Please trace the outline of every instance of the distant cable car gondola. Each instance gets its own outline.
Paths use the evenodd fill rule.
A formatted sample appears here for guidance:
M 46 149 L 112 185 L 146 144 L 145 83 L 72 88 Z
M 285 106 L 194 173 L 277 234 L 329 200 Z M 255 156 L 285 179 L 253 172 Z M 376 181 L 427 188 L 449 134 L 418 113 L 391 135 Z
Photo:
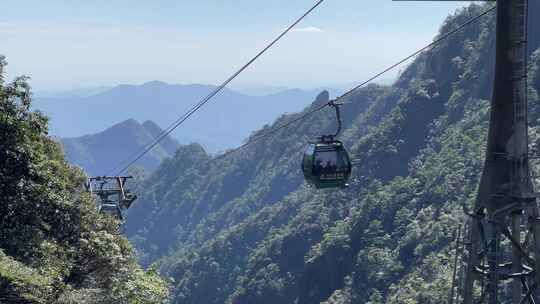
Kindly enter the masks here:
M 335 108 L 338 122 L 338 129 L 335 135 L 327 135 L 319 137 L 315 142 L 310 142 L 305 151 L 302 163 L 302 169 L 305 178 L 308 183 L 318 189 L 346 187 L 351 174 L 352 166 L 349 156 L 344 146 L 340 141 L 335 139 L 339 134 L 341 130 L 341 118 L 339 108 L 339 104 L 332 103 L 329 105 Z
M 86 185 L 87 190 L 94 196 L 97 198 L 98 204 L 98 210 L 101 214 L 105 214 L 113 217 L 123 222 L 124 220 L 126 211 L 137 198 L 137 196 L 129 191 L 125 186 L 127 180 L 133 178 L 130 176 L 100 176 L 89 178 L 89 179 Z

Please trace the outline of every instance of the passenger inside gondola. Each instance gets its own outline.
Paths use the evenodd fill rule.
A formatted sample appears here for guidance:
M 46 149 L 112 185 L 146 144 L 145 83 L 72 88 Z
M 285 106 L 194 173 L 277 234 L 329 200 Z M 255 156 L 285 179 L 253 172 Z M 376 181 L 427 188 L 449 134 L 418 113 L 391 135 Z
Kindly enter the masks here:
M 334 150 L 329 152 L 318 152 L 316 155 L 316 159 L 315 161 L 316 165 L 315 167 L 319 173 L 323 174 L 334 173 L 338 167 L 337 154 Z

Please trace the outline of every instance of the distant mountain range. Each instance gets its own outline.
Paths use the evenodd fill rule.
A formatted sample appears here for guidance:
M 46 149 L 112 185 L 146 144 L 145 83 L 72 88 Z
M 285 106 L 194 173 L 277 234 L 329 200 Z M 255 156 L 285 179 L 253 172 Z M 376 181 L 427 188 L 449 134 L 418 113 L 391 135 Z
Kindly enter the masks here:
M 162 132 L 161 128 L 151 121 L 147 121 L 141 124 L 137 121 L 133 119 L 129 119 L 113 126 L 100 133 L 74 138 L 65 138 L 61 140 L 65 152 L 66 158 L 69 162 L 82 168 L 90 175 L 103 175 L 116 166 L 153 141 Z M 176 140 L 170 137 L 165 137 L 159 144 L 137 162 L 137 165 L 148 170 L 153 170 L 166 158 L 174 156 L 175 152 L 180 145 Z
M 132 119 L 140 121 L 151 120 L 164 129 L 215 88 L 214 86 L 194 84 L 190 85 L 173 85 L 158 81 L 154 81 L 139 85 L 121 85 L 97 94 L 86 97 L 67 95 L 60 97 L 37 97 L 34 106 L 50 117 L 50 130 L 52 135 L 60 137 L 75 137 L 99 132 L 121 121 Z M 210 153 L 237 146 L 254 131 L 272 122 L 284 113 L 301 111 L 320 91 L 306 91 L 298 89 L 292 89 L 265 96 L 249 96 L 226 88 L 202 109 L 190 118 L 182 127 L 171 134 L 182 143 L 200 142 Z

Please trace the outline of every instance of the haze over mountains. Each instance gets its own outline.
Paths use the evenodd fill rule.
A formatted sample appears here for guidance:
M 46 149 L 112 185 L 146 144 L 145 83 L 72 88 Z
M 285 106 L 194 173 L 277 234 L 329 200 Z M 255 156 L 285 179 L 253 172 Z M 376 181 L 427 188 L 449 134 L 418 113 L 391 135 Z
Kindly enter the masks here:
M 173 85 L 158 81 L 154 81 L 139 85 L 121 85 L 92 96 L 84 97 L 69 95 L 59 98 L 37 97 L 33 107 L 42 111 L 51 118 L 50 125 L 51 134 L 58 137 L 76 137 L 100 132 L 120 122 L 130 119 L 141 121 L 151 120 L 164 129 L 215 88 L 214 86 L 194 84 L 190 85 Z M 271 122 L 284 113 L 301 111 L 321 90 L 311 91 L 292 89 L 264 96 L 249 96 L 226 88 L 204 107 L 204 111 L 198 112 L 178 130 L 171 134 L 182 143 L 196 142 L 201 144 L 211 153 L 237 146 L 255 130 Z
M 4 57 L 0 53 L 0 237 L 0 291 L 0 304 L 361 304 L 413 304 L 455 303 L 449 293 L 466 271 L 459 259 L 460 240 L 454 234 L 469 217 L 462 210 L 473 202 L 484 156 L 494 58 L 494 13 L 416 57 L 393 86 L 371 84 L 343 98 L 343 131 L 339 136 L 356 162 L 349 188 L 318 190 L 305 186 L 300 162 L 308 139 L 336 131 L 335 111 L 327 107 L 331 94 L 325 91 L 302 100 L 310 92 L 265 88 L 266 93 L 226 90 L 175 135 L 183 141 L 214 142 L 214 151 L 250 140 L 253 144 L 220 157 L 196 143 L 184 145 L 174 138 L 166 138 L 137 163 L 153 173 L 128 172 L 135 176 L 125 186 L 99 183 L 97 192 L 85 186 L 88 176 L 115 172 L 117 163 L 153 141 L 169 123 L 214 88 L 201 85 L 170 85 L 160 82 L 42 96 L 33 106 L 51 116 L 53 139 L 49 135 L 49 119 L 31 110 L 30 85 L 24 78 L 6 82 Z M 4 51 L 39 73 L 45 63 L 51 83 L 60 77 L 74 81 L 88 81 L 97 70 L 99 82 L 118 77 L 116 73 L 152 75 L 152 61 L 159 64 L 160 73 L 173 73 L 180 64 L 185 77 L 192 76 L 191 63 L 198 73 L 211 75 L 206 67 L 221 69 L 213 60 L 228 65 L 227 48 L 239 56 L 250 50 L 236 43 L 239 36 L 249 44 L 263 38 L 260 29 L 298 5 L 290 1 L 264 3 L 264 14 L 252 14 L 229 3 L 206 18 L 193 9 L 204 1 L 172 1 L 171 5 L 130 2 L 130 8 L 76 4 L 28 2 L 11 6 L 1 23 L 9 40 Z M 373 48 L 400 52 L 401 42 L 385 38 L 389 28 L 376 11 L 345 9 L 357 21 L 369 15 L 380 26 L 362 31 L 355 44 L 339 43 L 343 36 L 337 30 L 349 31 L 352 27 L 342 14 L 328 15 L 328 8 L 310 20 L 321 43 L 339 52 L 338 56 L 306 43 L 312 33 L 298 27 L 289 42 L 293 50 L 283 43 L 268 63 L 283 61 L 301 78 L 356 78 L 358 66 L 368 62 L 355 56 Z M 540 39 L 529 39 L 536 52 L 530 58 L 531 143 L 540 141 Z M 138 195 L 123 225 L 98 205 L 124 202 L 123 191 Z M 485 10 L 486 5 L 473 5 L 448 18 L 440 33 L 446 33 Z M 275 74 L 260 73 L 264 80 L 274 76 L 288 85 L 295 76 L 284 72 L 281 65 L 274 64 Z M 158 31 L 169 19 L 182 22 L 181 34 Z M 196 54 L 192 59 L 168 44 L 172 41 Z M 124 31 L 117 27 L 127 28 L 130 36 L 143 38 L 135 44 L 126 43 Z M 370 43 L 369 31 L 391 44 Z M 418 35 L 402 26 L 402 41 Z M 88 25 L 110 23 L 98 32 L 89 30 Z M 540 23 L 533 23 L 530 32 L 539 37 Z M 187 2 L 179 15 L 172 9 L 180 2 Z M 285 123 L 272 136 L 258 137 Z M 245 16 L 257 19 L 257 23 L 235 20 Z M 540 1 L 534 1 L 530 10 L 540 12 Z M 242 25 L 251 24 L 250 32 L 241 35 Z M 195 60 L 211 54 L 202 67 Z M 427 15 L 413 8 L 409 16 Z M 526 278 L 523 289 L 535 290 Z M 533 172 L 540 172 L 540 161 L 536 160 Z M 192 33 L 187 25 L 192 23 L 199 29 Z M 379 56 L 369 56 L 370 63 L 377 63 Z M 62 44 L 66 29 L 71 38 Z M 80 171 L 66 161 L 86 168 Z M 233 22 L 222 22 L 216 13 Z M 353 28 L 367 29 L 354 21 Z M 334 7 L 344 8 L 344 3 L 335 3 Z M 383 11 L 393 16 L 399 11 Z
M 458 302 L 466 272 L 469 237 L 459 238 L 459 231 L 471 230 L 467 211 L 473 207 L 485 158 L 496 53 L 495 14 L 489 14 L 417 56 L 392 86 L 370 85 L 353 92 L 343 100 L 343 131 L 339 136 L 355 162 L 349 188 L 320 191 L 306 186 L 300 166 L 307 139 L 336 130 L 336 118 L 332 109 L 314 112 L 329 102 L 329 93 L 322 92 L 300 112 L 280 116 L 273 124 L 256 130 L 248 141 L 286 123 L 291 124 L 239 151 L 220 157 L 208 153 L 198 144 L 180 145 L 172 139 L 164 140 L 147 161 L 151 166 L 165 158 L 151 176 L 140 175 L 129 184 L 129 190 L 138 195 L 121 230 L 138 250 L 137 257 L 144 266 L 154 265 L 145 273 L 136 262 L 128 240 L 123 237 L 113 219 L 99 215 L 91 196 L 82 194 L 85 175 L 67 164 L 58 145 L 47 135 L 47 120 L 29 111 L 25 83 L 0 84 L 0 142 L 3 148 L 0 160 L 0 196 L 3 200 L 0 224 L 0 239 L 0 303 L 57 304 L 123 303 L 154 304 L 311 304 L 417 304 Z M 63 140 L 66 154 L 77 152 L 92 165 L 96 156 L 107 158 L 136 150 L 162 131 L 157 124 L 148 121 L 128 119 L 98 134 Z M 540 143 L 540 18 L 530 18 L 528 91 L 530 143 Z M 141 96 L 142 86 L 128 87 L 133 95 L 113 94 L 119 87 L 106 92 L 115 114 L 129 112 L 142 101 L 155 103 L 149 113 L 167 114 L 155 89 L 150 96 Z M 492 4 L 472 5 L 447 18 L 438 37 L 486 11 Z M 69 112 L 74 105 L 64 101 L 54 104 L 77 124 L 76 118 L 96 123 L 113 111 L 88 105 L 83 113 Z M 230 124 L 252 112 L 225 107 Z M 195 120 L 206 128 L 221 127 L 219 120 Z M 540 172 L 540 159 L 532 158 L 531 174 Z M 540 1 L 530 2 L 530 12 L 540 12 Z M 4 64 L 0 58 L 0 80 Z M 249 109 L 258 113 L 267 108 Z

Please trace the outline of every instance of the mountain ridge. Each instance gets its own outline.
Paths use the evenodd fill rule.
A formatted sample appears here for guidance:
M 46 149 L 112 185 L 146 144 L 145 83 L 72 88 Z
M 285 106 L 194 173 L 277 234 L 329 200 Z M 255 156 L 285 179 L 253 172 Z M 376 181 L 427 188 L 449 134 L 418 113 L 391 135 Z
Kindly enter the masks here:
M 357 91 L 347 98 L 343 111 L 344 131 L 340 138 L 347 145 L 356 161 L 350 188 L 339 191 L 316 191 L 304 185 L 299 167 L 305 140 L 313 136 L 335 130 L 335 117 L 332 111 L 322 111 L 223 160 L 213 160 L 206 154 L 195 155 L 186 150 L 167 161 L 140 185 L 146 191 L 128 217 L 127 233 L 140 252 L 143 263 L 159 260 L 162 271 L 175 279 L 173 303 L 207 304 L 214 303 L 246 304 L 301 303 L 349 304 L 356 303 L 380 304 L 445 302 L 451 282 L 451 264 L 453 260 L 455 233 L 464 220 L 463 207 L 472 205 L 484 156 L 494 61 L 494 15 L 489 16 L 418 56 L 391 87 L 372 85 Z M 540 133 L 537 125 L 540 58 L 539 50 L 531 56 L 530 98 L 532 135 L 536 139 Z M 471 5 L 448 18 L 439 33 L 446 33 L 485 10 L 487 5 Z M 299 117 L 328 100 L 322 93 L 308 108 L 301 112 L 282 116 L 273 123 L 275 127 Z M 539 37 L 540 27 L 537 19 L 531 28 L 531 37 Z M 540 48 L 540 39 L 531 38 L 530 45 L 536 49 Z M 273 127 L 269 126 L 254 132 L 252 136 L 264 134 Z M 540 2 L 531 3 L 531 9 L 540 9 Z
M 102 175 L 123 162 L 124 162 L 136 152 L 143 150 L 147 145 L 153 142 L 163 131 L 153 121 L 145 121 L 142 125 L 134 119 L 129 119 L 116 124 L 98 133 L 86 135 L 75 138 L 64 138 L 60 139 L 63 146 L 66 158 L 69 162 L 82 168 L 90 175 Z M 153 171 L 165 159 L 173 156 L 180 145 L 177 141 L 169 136 L 166 136 L 150 151 L 137 162 L 137 165 L 149 171 Z
M 51 118 L 51 134 L 60 137 L 76 137 L 99 132 L 120 121 L 132 118 L 142 121 L 151 120 L 162 128 L 168 126 L 204 97 L 217 87 L 209 85 L 193 84 L 184 85 L 178 84 L 169 84 L 159 81 L 153 81 L 138 85 L 121 85 L 95 95 L 79 98 L 55 99 L 37 98 L 33 107 L 43 112 Z M 214 153 L 239 146 L 251 132 L 269 123 L 285 112 L 298 112 L 319 92 L 298 90 L 289 90 L 264 96 L 248 96 L 225 87 L 215 98 L 204 107 L 204 111 L 199 112 L 183 124 L 181 128 L 170 134 L 183 144 L 199 142 L 209 151 Z M 97 121 L 92 117 L 101 117 Z

